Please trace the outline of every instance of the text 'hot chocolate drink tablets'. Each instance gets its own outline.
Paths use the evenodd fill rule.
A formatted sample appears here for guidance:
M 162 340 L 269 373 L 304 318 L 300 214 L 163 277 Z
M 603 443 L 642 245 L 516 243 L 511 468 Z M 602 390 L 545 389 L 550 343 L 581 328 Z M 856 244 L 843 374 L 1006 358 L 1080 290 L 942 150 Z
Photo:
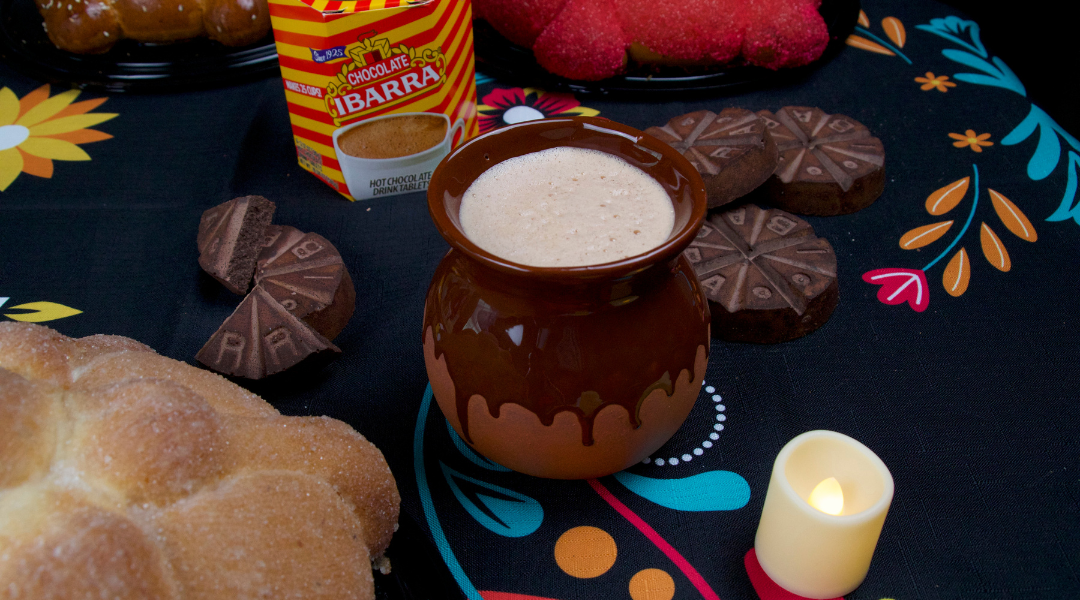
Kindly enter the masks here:
M 547 267 L 569 267 L 608 263 L 644 253 L 662 244 L 671 234 L 675 217 L 670 198 L 662 186 L 643 171 L 620 158 L 602 151 L 571 147 L 558 147 L 507 159 L 481 174 L 468 189 L 462 198 L 459 215 L 463 232 L 477 246 L 497 256 L 523 265 Z

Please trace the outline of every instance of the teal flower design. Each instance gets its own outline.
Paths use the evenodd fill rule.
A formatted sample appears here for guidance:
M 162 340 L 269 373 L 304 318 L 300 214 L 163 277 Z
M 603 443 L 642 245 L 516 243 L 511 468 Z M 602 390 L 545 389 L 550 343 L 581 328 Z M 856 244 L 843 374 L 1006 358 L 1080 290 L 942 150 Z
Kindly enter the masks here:
M 1025 141 L 1039 131 L 1037 147 L 1027 165 L 1027 174 L 1032 181 L 1039 181 L 1050 175 L 1062 161 L 1061 138 L 1071 147 L 1067 154 L 1067 182 L 1065 191 L 1058 207 L 1046 220 L 1053 222 L 1072 219 L 1080 226 L 1080 202 L 1076 202 L 1077 193 L 1080 188 L 1080 141 L 1068 133 L 1040 108 L 1032 104 L 1028 116 L 1001 141 L 1002 145 L 1015 145 Z M 1010 90 L 1026 98 L 1026 89 L 1016 76 L 999 57 L 991 57 L 981 41 L 979 27 L 975 22 L 951 16 L 931 20 L 929 24 L 920 25 L 916 27 L 962 46 L 966 51 L 949 48 L 941 51 L 946 58 L 977 70 L 982 73 L 959 73 L 952 76 L 957 80 L 979 85 L 998 87 Z

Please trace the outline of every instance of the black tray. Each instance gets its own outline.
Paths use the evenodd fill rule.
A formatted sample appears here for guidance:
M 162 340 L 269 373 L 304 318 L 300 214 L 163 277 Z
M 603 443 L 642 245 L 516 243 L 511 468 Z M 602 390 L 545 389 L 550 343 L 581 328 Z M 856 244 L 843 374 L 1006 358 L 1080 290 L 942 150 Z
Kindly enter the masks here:
M 540 87 L 550 91 L 564 91 L 577 94 L 598 95 L 666 96 L 675 93 L 682 95 L 695 92 L 741 92 L 751 88 L 778 85 L 799 80 L 829 60 L 844 48 L 846 38 L 853 32 L 860 10 L 860 0 L 823 0 L 819 9 L 830 34 L 830 41 L 821 58 L 807 66 L 775 71 L 770 69 L 742 64 L 725 65 L 720 67 L 688 69 L 676 67 L 636 67 L 632 65 L 625 75 L 594 82 L 571 80 L 551 74 L 538 65 L 531 50 L 511 43 L 482 20 L 474 20 L 477 70 L 505 82 L 523 82 L 532 87 Z
M 125 39 L 104 54 L 82 55 L 59 50 L 49 40 L 43 29 L 43 21 L 33 0 L 0 0 L 0 59 L 20 72 L 44 82 L 73 85 L 83 88 L 98 88 L 110 93 L 176 91 L 198 88 L 215 87 L 249 81 L 278 73 L 277 53 L 272 34 L 249 46 L 241 47 L 227 47 L 208 39 L 198 39 L 170 44 L 142 44 Z

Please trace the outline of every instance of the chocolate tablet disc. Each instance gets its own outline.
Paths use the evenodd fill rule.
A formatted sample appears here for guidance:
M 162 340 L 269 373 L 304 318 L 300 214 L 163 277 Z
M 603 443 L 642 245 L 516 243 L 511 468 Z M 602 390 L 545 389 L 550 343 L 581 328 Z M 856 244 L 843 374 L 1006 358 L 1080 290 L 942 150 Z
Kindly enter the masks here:
M 293 227 L 271 224 L 266 229 L 264 236 L 261 250 L 257 258 L 257 268 L 261 268 L 273 261 L 301 240 L 307 234 Z
M 294 316 L 258 284 L 196 355 L 197 360 L 220 373 L 256 380 L 292 367 L 308 357 L 321 352 L 341 352 L 338 348 L 305 323 Z
M 752 191 L 768 179 L 778 165 L 778 150 L 763 119 L 749 110 L 727 107 L 718 114 L 705 110 L 695 112 L 673 118 L 665 126 L 648 128 L 645 132 L 669 144 L 683 154 L 701 174 L 706 186 L 709 208 L 719 207 Z
M 702 226 L 695 240 L 684 253 L 693 265 L 710 305 L 713 321 L 712 332 L 715 337 L 728 341 L 763 343 L 774 343 L 798 338 L 818 328 L 827 321 L 838 301 L 837 264 L 835 253 L 827 240 L 816 236 L 808 222 L 783 211 L 747 205 L 719 214 L 713 214 Z
M 829 216 L 851 213 L 871 205 L 881 194 L 884 187 L 884 151 L 882 143 L 861 123 L 843 115 L 830 115 L 818 108 L 798 107 L 784 107 L 775 114 L 765 111 L 757 112 L 767 124 L 780 152 L 780 161 L 773 175 L 762 189 L 763 197 L 770 205 L 799 214 Z
M 342 331 L 353 313 L 355 305 L 355 289 L 339 253 L 330 242 L 318 234 L 301 232 L 290 226 L 270 226 L 265 239 L 266 244 L 258 258 L 255 282 L 297 318 L 302 319 L 328 339 L 333 339 Z
M 265 231 L 272 219 L 276 205 L 261 196 L 247 196 L 234 199 L 205 211 L 200 221 L 197 242 L 200 254 L 199 263 L 203 269 L 234 293 L 243 294 L 249 289 L 256 264 L 256 258 L 261 250 Z

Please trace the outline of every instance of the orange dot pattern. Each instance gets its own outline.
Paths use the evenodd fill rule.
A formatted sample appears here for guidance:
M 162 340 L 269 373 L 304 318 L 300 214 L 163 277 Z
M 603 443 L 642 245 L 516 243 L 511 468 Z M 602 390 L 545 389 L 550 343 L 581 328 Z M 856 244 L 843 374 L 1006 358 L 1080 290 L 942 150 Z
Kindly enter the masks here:
M 579 578 L 595 578 L 605 573 L 614 565 L 617 555 L 617 546 L 611 535 L 599 528 L 588 526 L 580 526 L 568 530 L 561 535 L 555 545 L 554 552 L 556 563 L 566 574 Z
M 648 568 L 640 571 L 633 576 L 629 583 L 629 592 L 632 600 L 672 600 L 675 592 L 675 584 L 673 578 L 664 570 L 653 568 Z

